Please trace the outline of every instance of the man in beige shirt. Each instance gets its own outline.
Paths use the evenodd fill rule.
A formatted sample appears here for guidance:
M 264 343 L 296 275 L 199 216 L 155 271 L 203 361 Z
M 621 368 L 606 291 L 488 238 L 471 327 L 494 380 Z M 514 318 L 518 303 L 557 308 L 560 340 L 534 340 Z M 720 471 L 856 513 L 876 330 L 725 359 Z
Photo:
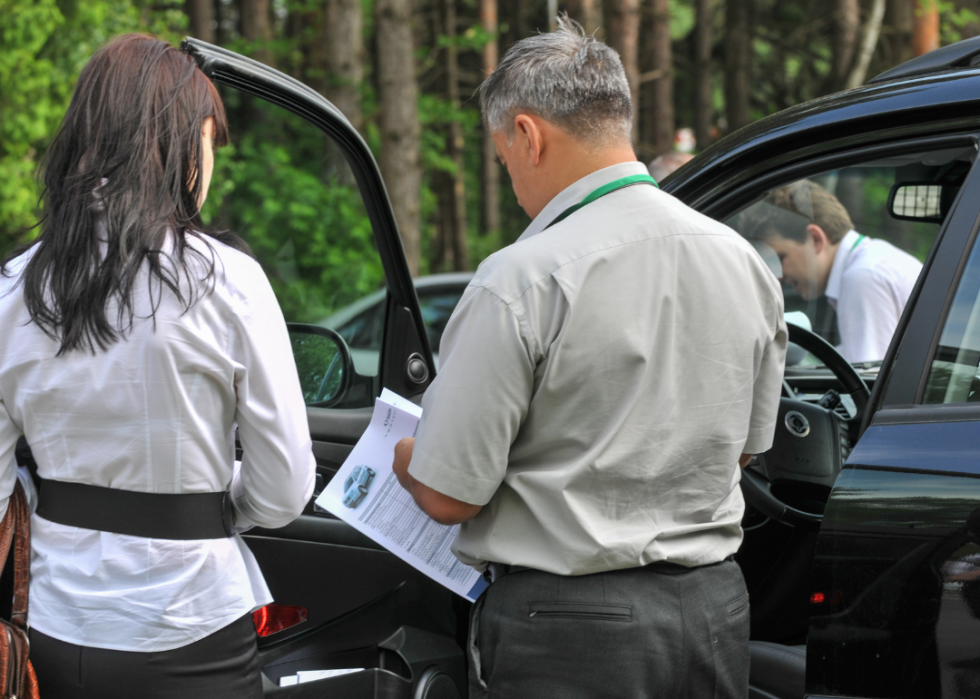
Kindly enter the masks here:
M 471 613 L 470 697 L 745 697 L 748 666 L 748 598 L 738 566 L 729 559 L 741 542 L 740 462 L 770 447 L 777 413 L 786 341 L 780 285 L 750 245 L 730 229 L 689 209 L 654 185 L 630 146 L 630 94 L 617 54 L 565 19 L 558 31 L 518 41 L 480 90 L 483 113 L 520 203 L 533 221 L 518 241 L 481 264 L 442 337 L 440 373 L 427 392 L 417 441 L 405 440 L 396 451 L 395 472 L 422 508 L 441 523 L 463 523 L 453 549 L 461 560 L 487 572 L 493 582 Z

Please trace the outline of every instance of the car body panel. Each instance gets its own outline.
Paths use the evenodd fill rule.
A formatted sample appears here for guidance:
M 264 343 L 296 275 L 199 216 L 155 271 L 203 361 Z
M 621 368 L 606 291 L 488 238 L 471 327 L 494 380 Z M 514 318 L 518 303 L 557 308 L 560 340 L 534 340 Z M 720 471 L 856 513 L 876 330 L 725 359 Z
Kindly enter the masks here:
M 980 664 L 976 641 L 980 633 L 980 537 L 967 523 L 980 517 L 980 476 L 977 472 L 977 445 L 980 441 L 980 421 L 925 424 L 872 426 L 860 441 L 834 487 L 818 542 L 813 573 L 813 591 L 824 594 L 821 604 L 812 604 L 808 651 L 807 691 L 833 696 L 912 697 L 972 696 L 980 686 Z
M 663 181 L 662 188 L 698 210 L 716 217 L 739 194 L 743 185 L 760 185 L 760 177 L 772 171 L 813 160 L 819 156 L 843 152 L 921 135 L 938 136 L 946 133 L 975 130 L 980 120 L 980 70 L 969 70 L 939 77 L 933 76 L 866 86 L 814 100 L 760 120 L 715 143 Z

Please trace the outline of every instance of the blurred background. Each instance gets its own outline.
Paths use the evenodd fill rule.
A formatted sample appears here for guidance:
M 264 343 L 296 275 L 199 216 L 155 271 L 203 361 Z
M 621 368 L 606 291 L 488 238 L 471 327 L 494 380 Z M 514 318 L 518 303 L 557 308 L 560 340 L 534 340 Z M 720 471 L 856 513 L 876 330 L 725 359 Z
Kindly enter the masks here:
M 491 252 L 517 239 L 528 222 L 483 130 L 474 90 L 512 43 L 553 27 L 555 14 L 565 11 L 621 53 L 634 95 L 636 152 L 645 163 L 672 151 L 696 153 L 748 123 L 795 104 L 864 83 L 869 78 L 916 55 L 980 33 L 980 0 L 333 0 L 0 0 L 0 258 L 35 234 L 36 169 L 64 113 L 81 67 L 98 47 L 117 34 L 142 30 L 177 44 L 187 34 L 249 55 L 305 82 L 334 102 L 366 139 L 383 169 L 413 275 L 470 270 Z M 383 281 L 369 226 L 345 163 L 330 143 L 297 119 L 237 94 L 226 94 L 233 144 L 220 152 L 204 221 L 244 234 L 268 270 L 289 318 L 318 319 L 377 289 Z

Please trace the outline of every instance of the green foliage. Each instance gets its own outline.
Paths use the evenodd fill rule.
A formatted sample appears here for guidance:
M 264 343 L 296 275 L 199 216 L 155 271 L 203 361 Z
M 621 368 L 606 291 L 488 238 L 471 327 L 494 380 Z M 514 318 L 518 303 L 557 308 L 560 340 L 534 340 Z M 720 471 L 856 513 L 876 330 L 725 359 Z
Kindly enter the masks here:
M 946 0 L 939 0 L 938 5 L 940 13 L 940 35 L 942 44 L 954 43 L 966 37 L 962 36 L 963 30 L 980 23 L 980 16 L 969 9 L 957 7 L 957 3 Z M 976 34 L 975 30 L 967 36 Z
M 126 0 L 0 0 L 0 116 L 0 258 L 4 258 L 12 246 L 36 234 L 36 230 L 25 233 L 36 221 L 35 208 L 39 194 L 36 181 L 37 168 L 65 113 L 79 73 L 92 54 L 112 37 L 129 31 L 148 31 L 173 42 L 186 24 L 180 0 L 158 0 L 151 13 L 148 7 Z
M 290 337 L 293 355 L 295 360 L 305 403 L 309 405 L 330 400 L 336 397 L 343 383 L 343 366 L 338 345 L 331 339 L 323 335 L 291 332 Z
M 245 238 L 266 271 L 287 321 L 317 323 L 346 305 L 380 287 L 384 278 L 371 227 L 359 192 L 340 153 L 331 150 L 326 139 L 316 128 L 276 107 L 228 96 L 225 102 L 234 122 L 249 121 L 251 128 L 217 154 L 211 190 L 202 215 L 206 223 L 220 222 Z
M 681 40 L 689 34 L 695 25 L 696 18 L 695 13 L 695 9 L 691 0 L 671 0 L 669 5 L 670 21 L 670 28 L 671 40 L 676 41 Z

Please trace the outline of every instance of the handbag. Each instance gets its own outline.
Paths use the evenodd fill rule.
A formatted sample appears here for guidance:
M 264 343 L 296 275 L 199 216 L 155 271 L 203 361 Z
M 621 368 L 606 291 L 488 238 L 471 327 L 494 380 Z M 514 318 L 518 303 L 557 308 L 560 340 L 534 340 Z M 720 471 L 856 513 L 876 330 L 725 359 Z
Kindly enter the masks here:
M 25 492 L 18 480 L 9 502 L 7 511 L 0 525 L 0 561 L 6 561 L 12 543 L 14 548 L 13 557 L 13 601 L 10 621 L 0 619 L 0 687 L 2 699 L 39 699 L 37 679 L 29 659 L 29 644 L 27 630 L 27 619 L 30 565 L 30 514 Z

